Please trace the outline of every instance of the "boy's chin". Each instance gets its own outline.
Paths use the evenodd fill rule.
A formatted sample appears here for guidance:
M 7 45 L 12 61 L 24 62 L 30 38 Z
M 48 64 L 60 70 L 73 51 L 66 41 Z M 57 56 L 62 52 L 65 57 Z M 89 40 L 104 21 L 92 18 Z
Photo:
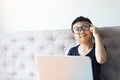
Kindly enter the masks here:
M 80 42 L 81 43 L 87 43 L 91 40 L 84 39 L 81 39 Z

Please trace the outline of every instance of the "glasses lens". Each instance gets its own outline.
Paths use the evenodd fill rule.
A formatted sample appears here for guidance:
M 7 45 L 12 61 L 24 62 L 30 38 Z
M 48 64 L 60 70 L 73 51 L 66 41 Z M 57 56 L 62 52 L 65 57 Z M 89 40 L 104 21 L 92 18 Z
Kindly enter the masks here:
M 82 27 L 83 30 L 89 30 L 89 25 L 87 24 L 83 24 Z
M 75 33 L 79 33 L 81 30 L 81 28 L 79 27 L 75 27 L 74 30 Z

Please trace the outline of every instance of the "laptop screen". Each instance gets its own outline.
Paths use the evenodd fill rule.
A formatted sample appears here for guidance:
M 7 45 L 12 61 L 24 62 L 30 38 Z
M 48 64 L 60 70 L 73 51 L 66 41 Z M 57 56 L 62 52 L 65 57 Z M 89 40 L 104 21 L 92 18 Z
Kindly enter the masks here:
M 91 61 L 89 57 L 72 56 L 71 56 L 38 56 L 36 60 L 37 60 L 38 69 L 40 76 L 40 80 L 93 80 L 92 70 Z

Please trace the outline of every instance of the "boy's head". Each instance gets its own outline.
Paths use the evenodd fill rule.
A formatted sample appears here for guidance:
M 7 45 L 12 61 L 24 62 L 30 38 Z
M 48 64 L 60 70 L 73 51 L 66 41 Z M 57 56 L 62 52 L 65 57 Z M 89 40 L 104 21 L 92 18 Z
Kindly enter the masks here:
M 73 25 L 78 22 L 84 22 L 82 21 L 87 22 L 91 24 L 92 24 L 91 20 L 85 17 L 81 16 L 79 17 L 78 17 L 72 22 L 71 26 L 71 30 L 74 34 L 73 27 Z

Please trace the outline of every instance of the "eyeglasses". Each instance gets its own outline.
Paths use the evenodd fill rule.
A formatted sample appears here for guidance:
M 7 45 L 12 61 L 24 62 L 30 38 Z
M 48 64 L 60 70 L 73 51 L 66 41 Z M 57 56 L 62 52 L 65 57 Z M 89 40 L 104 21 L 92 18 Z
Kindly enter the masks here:
M 88 24 L 83 24 L 81 27 L 77 26 L 73 28 L 74 33 L 79 33 L 83 30 L 84 31 L 88 31 L 90 27 L 90 25 Z

